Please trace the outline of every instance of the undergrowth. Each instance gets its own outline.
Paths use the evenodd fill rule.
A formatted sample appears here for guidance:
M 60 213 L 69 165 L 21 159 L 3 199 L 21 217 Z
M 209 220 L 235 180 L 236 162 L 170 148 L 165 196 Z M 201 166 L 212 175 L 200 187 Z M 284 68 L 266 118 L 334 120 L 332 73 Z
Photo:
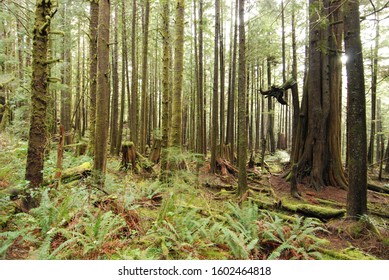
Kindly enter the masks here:
M 40 203 L 38 208 L 33 209 L 28 213 L 21 212 L 16 201 L 11 200 L 8 192 L 3 189 L 0 193 L 0 205 L 2 213 L 0 228 L 0 258 L 5 259 L 176 259 L 320 259 L 321 255 L 314 248 L 320 244 L 320 239 L 315 237 L 315 233 L 323 230 L 317 220 L 295 217 L 292 222 L 284 220 L 269 212 L 259 210 L 257 204 L 249 200 L 239 204 L 232 198 L 228 201 L 217 201 L 199 185 L 198 168 L 202 163 L 200 155 L 170 151 L 170 162 L 176 171 L 171 173 L 168 183 L 162 183 L 155 179 L 141 180 L 131 173 L 108 172 L 105 187 L 110 196 L 93 187 L 93 183 L 89 178 L 61 185 L 41 188 L 39 192 Z M 24 173 L 19 166 L 24 166 L 27 149 L 26 144 L 17 142 L 7 152 L 0 155 L 1 164 L 0 179 L 9 181 L 11 187 L 24 188 Z M 65 155 L 64 168 L 75 166 L 92 159 L 86 156 L 74 157 L 69 150 Z M 46 178 L 55 172 L 55 153 L 51 152 L 47 158 L 44 173 Z M 115 170 L 119 164 L 116 158 L 111 158 L 108 166 L 109 170 Z

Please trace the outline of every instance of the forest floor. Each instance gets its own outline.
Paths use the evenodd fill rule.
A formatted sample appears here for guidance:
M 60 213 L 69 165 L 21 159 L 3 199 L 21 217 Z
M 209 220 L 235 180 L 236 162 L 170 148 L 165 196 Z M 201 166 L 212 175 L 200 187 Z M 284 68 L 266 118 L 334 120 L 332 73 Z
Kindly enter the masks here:
M 40 207 L 25 213 L 21 207 L 19 198 L 12 198 L 12 189 L 23 188 L 26 184 L 23 179 L 27 143 L 0 138 L 0 162 L 0 258 L 9 259 L 384 259 L 389 260 L 389 194 L 368 191 L 369 214 L 358 222 L 345 219 L 346 191 L 329 186 L 318 192 L 302 183 L 298 186 L 302 199 L 291 198 L 289 184 L 282 176 L 286 152 L 282 152 L 266 158 L 269 170 L 262 172 L 257 166 L 249 171 L 249 191 L 242 197 L 236 197 L 237 174 L 210 175 L 208 162 L 203 163 L 201 169 L 190 155 L 177 160 L 187 162 L 186 170 L 177 170 L 169 184 L 162 184 L 158 181 L 159 165 L 154 165 L 151 172 L 120 171 L 120 158 L 109 157 L 106 183 L 104 192 L 95 187 L 87 171 L 82 177 L 61 182 L 49 182 L 38 194 L 41 200 Z M 86 156 L 75 157 L 70 149 L 65 155 L 64 168 L 76 167 L 92 160 Z M 45 178 L 55 173 L 55 150 L 46 158 Z M 375 183 L 387 188 L 389 181 Z

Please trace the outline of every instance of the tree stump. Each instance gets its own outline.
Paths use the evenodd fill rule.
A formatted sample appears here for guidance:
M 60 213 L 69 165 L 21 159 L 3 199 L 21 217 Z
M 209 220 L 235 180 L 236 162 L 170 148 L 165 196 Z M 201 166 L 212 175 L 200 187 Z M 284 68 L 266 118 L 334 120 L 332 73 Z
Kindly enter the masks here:
M 124 143 L 122 146 L 122 159 L 120 168 L 126 170 L 130 168 L 130 162 L 131 164 L 131 168 L 132 170 L 136 170 L 136 161 L 137 155 L 134 143 L 132 142 L 127 142 L 129 143 Z

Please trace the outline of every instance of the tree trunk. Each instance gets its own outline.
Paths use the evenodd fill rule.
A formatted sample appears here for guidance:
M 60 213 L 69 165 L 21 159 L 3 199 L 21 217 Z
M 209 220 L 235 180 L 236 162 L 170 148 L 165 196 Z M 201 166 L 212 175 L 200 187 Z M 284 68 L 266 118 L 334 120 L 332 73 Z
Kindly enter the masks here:
M 163 51 L 162 58 L 162 121 L 162 131 L 161 154 L 161 166 L 160 181 L 162 182 L 166 181 L 166 173 L 168 169 L 168 148 L 169 140 L 168 142 L 169 132 L 169 114 L 170 92 L 169 94 L 170 86 L 170 38 L 169 25 L 170 19 L 169 8 L 169 0 L 162 1 L 162 32 L 161 30 L 162 38 Z
M 115 5 L 114 14 L 114 32 L 112 58 L 112 96 L 111 113 L 110 148 L 110 155 L 114 155 L 118 136 L 119 102 L 119 84 L 118 61 L 118 50 L 119 46 L 118 37 L 118 28 L 119 24 L 118 5 Z
M 147 135 L 147 116 L 151 112 L 148 110 L 147 101 L 149 97 L 147 92 L 148 78 L 148 50 L 149 16 L 150 4 L 149 0 L 146 0 L 145 3 L 144 15 L 143 38 L 143 45 L 142 49 L 143 53 L 142 56 L 143 60 L 142 65 L 142 97 L 141 116 L 140 129 L 140 145 L 139 149 L 141 153 L 145 152 L 146 141 Z
M 49 75 L 48 70 L 47 55 L 48 51 L 49 31 L 52 18 L 57 10 L 53 10 L 53 3 L 50 1 L 37 1 L 35 12 L 35 23 L 33 31 L 32 67 L 31 90 L 31 112 L 29 136 L 26 168 L 25 179 L 30 182 L 30 188 L 38 188 L 43 181 L 44 154 L 47 142 L 46 127 L 47 94 L 48 78 Z M 36 203 L 29 193 L 25 200 L 27 209 L 34 207 Z
M 330 24 L 327 28 L 319 28 L 317 22 L 319 14 L 323 15 L 323 9 L 317 10 L 318 4 L 317 0 L 310 0 L 310 10 L 314 9 L 310 17 L 309 48 L 309 67 L 301 108 L 297 134 L 295 142 L 293 162 L 298 164 L 297 173 L 297 178 L 308 177 L 313 188 L 318 189 L 325 185 L 331 185 L 346 188 L 347 184 L 342 165 L 340 147 L 341 84 L 340 45 L 340 34 L 341 30 L 339 26 Z M 324 7 L 331 22 L 336 22 L 339 15 L 339 2 L 334 2 L 329 6 L 328 1 L 324 1 Z
M 230 146 L 230 150 L 229 159 L 231 163 L 234 163 L 234 150 L 235 142 L 234 144 L 235 134 L 235 124 L 234 126 L 235 118 L 235 98 L 236 76 L 236 69 L 237 47 L 238 25 L 238 0 L 236 0 L 234 25 L 233 38 L 232 60 L 230 70 L 229 79 L 228 98 L 227 121 L 226 144 Z
M 97 0 L 93 0 L 90 4 L 90 27 L 89 25 L 90 32 L 89 55 L 90 59 L 89 82 L 90 83 L 89 90 L 90 95 L 89 114 L 89 149 L 89 154 L 94 155 L 95 151 L 95 140 L 96 118 L 96 99 L 97 83 L 96 79 L 97 73 L 97 32 L 99 16 L 99 5 Z
M 219 40 L 220 20 L 219 22 L 220 14 L 220 4 L 219 0 L 215 0 L 215 24 L 214 47 L 214 62 L 213 93 L 212 116 L 212 131 L 211 136 L 212 134 L 211 144 L 212 142 L 211 149 L 211 172 L 214 173 L 216 172 L 216 164 L 218 135 L 219 132 L 218 127 L 218 106 L 219 106 L 218 102 L 219 80 L 219 48 L 218 43 L 219 45 Z
M 267 129 L 267 133 L 269 141 L 270 147 L 270 153 L 273 154 L 275 153 L 276 147 L 274 132 L 274 105 L 272 99 L 273 98 L 268 98 L 268 112 Z M 270 88 L 272 83 L 271 72 L 271 63 L 273 59 L 272 57 L 268 57 L 267 60 L 267 70 L 268 88 Z
M 72 89 L 71 91 L 72 83 L 72 57 L 71 52 L 72 44 L 72 40 L 70 32 L 70 16 L 68 10 L 72 3 L 72 0 L 68 0 L 63 9 L 63 21 L 65 32 L 63 39 L 63 47 L 62 58 L 63 62 L 62 71 L 62 82 L 65 86 L 61 93 L 61 122 L 64 126 L 65 130 L 65 145 L 71 144 L 72 142 L 71 112 L 72 108 Z
M 137 61 L 137 44 L 136 35 L 137 9 L 136 0 L 133 0 L 132 24 L 132 33 L 131 64 L 131 102 L 129 102 L 130 106 L 129 111 L 129 120 L 128 120 L 130 127 L 130 138 L 136 146 L 138 139 L 138 84 Z
M 110 17 L 110 4 L 109 0 L 99 0 L 99 18 L 97 52 L 97 85 L 96 108 L 96 137 L 95 148 L 94 167 L 96 179 L 96 183 L 102 187 L 104 186 L 104 182 L 105 176 L 107 155 L 106 154 L 108 137 L 110 92 L 109 81 L 109 68 L 106 66 L 109 65 L 109 43 L 110 35 L 109 37 Z
M 176 3 L 175 28 L 175 41 L 174 72 L 174 80 L 172 102 L 172 127 L 171 125 L 172 146 L 177 148 L 182 146 L 182 96 L 183 74 L 183 64 L 184 32 L 184 12 L 185 0 L 177 0 Z
M 121 108 L 120 113 L 119 128 L 116 146 L 115 154 L 118 155 L 121 149 L 122 138 L 123 136 L 124 116 L 125 104 L 126 90 L 127 88 L 128 100 L 129 105 L 131 100 L 130 97 L 129 79 L 128 70 L 128 52 L 127 43 L 126 20 L 126 11 L 125 0 L 122 0 L 121 20 L 122 22 L 122 63 L 121 76 L 122 74 L 121 89 L 121 102 L 120 106 Z
M 344 31 L 345 51 L 348 58 L 346 63 L 347 79 L 347 116 L 348 142 L 348 176 L 349 185 L 347 199 L 347 216 L 353 219 L 359 219 L 360 216 L 367 213 L 367 167 L 366 114 L 364 75 L 362 48 L 360 37 L 360 29 L 359 0 L 348 0 L 345 5 L 344 20 Z
M 238 166 L 239 170 L 238 179 L 238 191 L 239 195 L 243 195 L 248 189 L 247 182 L 247 172 L 246 168 L 247 162 L 247 141 L 246 106 L 246 79 L 245 36 L 244 9 L 245 0 L 239 0 L 239 67 L 238 90 L 238 157 Z

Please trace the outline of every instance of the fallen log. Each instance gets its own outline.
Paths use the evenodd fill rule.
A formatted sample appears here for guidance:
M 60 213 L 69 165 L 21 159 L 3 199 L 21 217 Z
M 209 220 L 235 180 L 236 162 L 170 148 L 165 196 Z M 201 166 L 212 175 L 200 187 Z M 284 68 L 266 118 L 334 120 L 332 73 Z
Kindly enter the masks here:
M 91 162 L 84 162 L 84 163 L 78 166 L 70 168 L 63 170 L 61 177 L 61 182 L 69 182 L 80 179 L 86 177 L 90 175 L 92 170 L 92 166 Z
M 383 186 L 379 186 L 372 183 L 368 183 L 368 189 L 376 192 L 382 193 L 389 194 L 389 187 Z

